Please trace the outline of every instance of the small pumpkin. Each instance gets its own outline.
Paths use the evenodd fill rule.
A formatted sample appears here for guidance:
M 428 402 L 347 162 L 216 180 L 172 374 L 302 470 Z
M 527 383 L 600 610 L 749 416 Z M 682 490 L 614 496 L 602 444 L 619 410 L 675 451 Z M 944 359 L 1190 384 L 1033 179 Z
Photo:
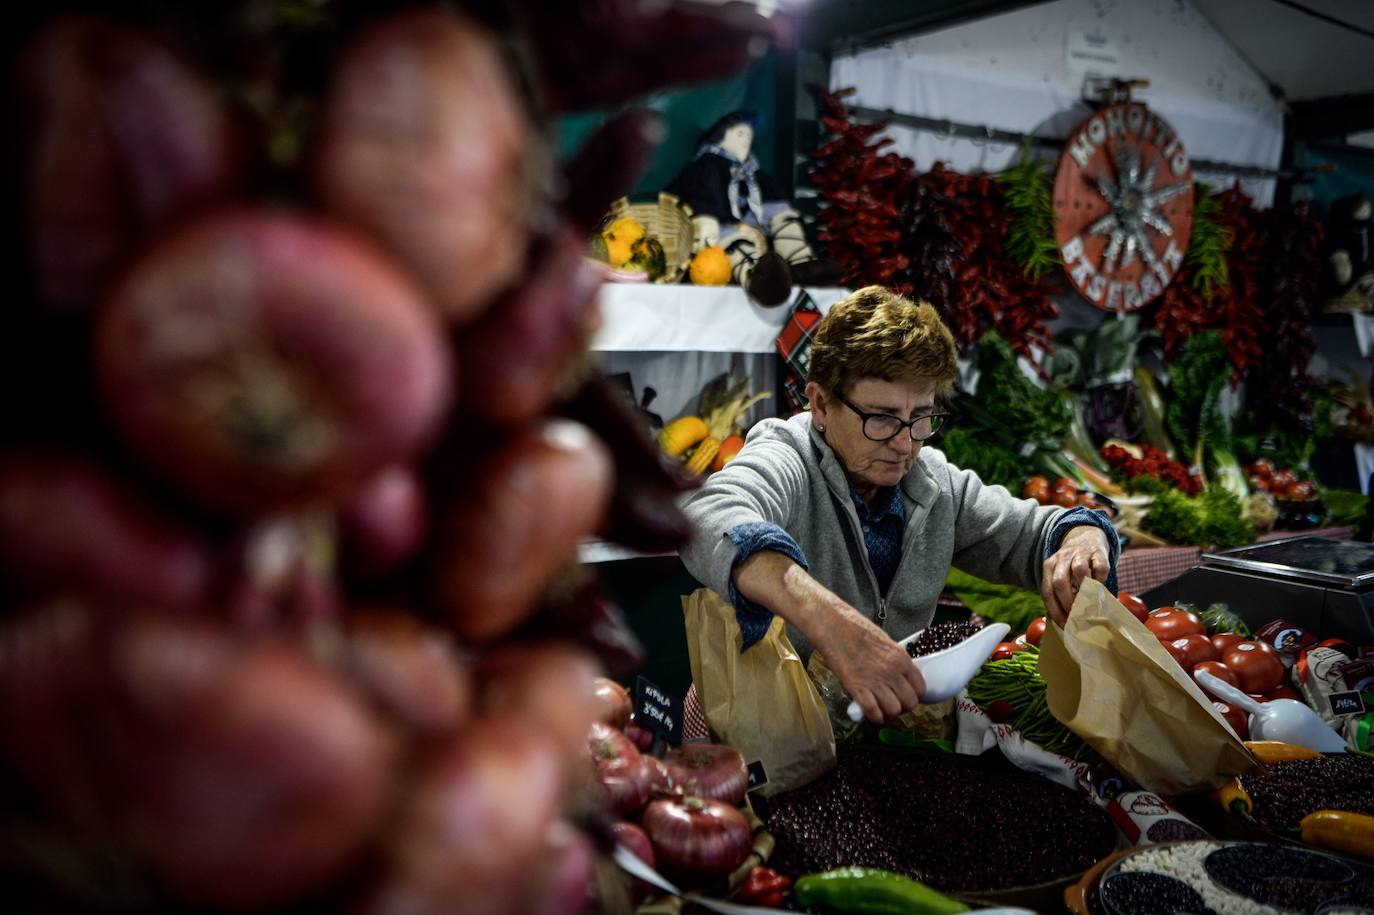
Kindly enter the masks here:
M 604 230 L 604 234 L 610 236 L 631 246 L 646 236 L 646 228 L 633 217 L 624 216 L 616 219 Z
M 619 268 L 626 264 L 632 258 L 632 244 L 610 234 L 603 235 L 607 251 L 607 261 L 612 267 Z
M 732 274 L 732 268 L 728 257 L 720 246 L 708 246 L 699 251 L 692 259 L 689 270 L 692 283 L 697 285 L 718 286 L 729 284 Z
M 704 420 L 696 416 L 684 416 L 669 423 L 659 432 L 658 439 L 659 446 L 664 453 L 672 457 L 680 457 L 689 449 L 709 436 L 709 430 Z
M 723 439 L 710 467 L 712 471 L 720 470 L 735 457 L 743 446 L 745 440 L 739 435 L 731 435 Z

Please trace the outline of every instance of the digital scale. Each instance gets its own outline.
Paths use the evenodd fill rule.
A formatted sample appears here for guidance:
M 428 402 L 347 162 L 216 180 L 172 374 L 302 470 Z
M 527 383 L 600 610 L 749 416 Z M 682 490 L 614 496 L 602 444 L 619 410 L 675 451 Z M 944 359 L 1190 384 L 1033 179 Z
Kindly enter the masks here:
M 1188 601 L 1203 610 L 1212 603 L 1224 603 L 1254 629 L 1274 618 L 1286 619 L 1321 639 L 1340 638 L 1358 644 L 1374 643 L 1374 543 L 1306 536 L 1301 536 L 1202 555 L 1200 564 L 1179 577 L 1140 595 L 1149 607 Z

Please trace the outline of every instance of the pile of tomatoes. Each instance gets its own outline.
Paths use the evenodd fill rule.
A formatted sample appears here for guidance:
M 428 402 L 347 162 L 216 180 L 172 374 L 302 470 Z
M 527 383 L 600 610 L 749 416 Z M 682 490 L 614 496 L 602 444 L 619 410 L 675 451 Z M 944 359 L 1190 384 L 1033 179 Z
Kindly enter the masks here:
M 1249 639 L 1237 633 L 1218 633 L 1208 636 L 1206 625 L 1198 615 L 1183 607 L 1164 606 L 1151 610 L 1139 597 L 1122 590 L 1117 596 L 1119 602 L 1151 631 L 1170 654 L 1189 675 L 1201 669 L 1244 691 L 1258 701 L 1265 702 L 1280 698 L 1301 699 L 1298 693 L 1285 684 L 1286 668 L 1274 647 L 1267 642 Z M 993 661 L 1008 657 L 1028 645 L 1039 645 L 1045 631 L 1046 617 L 1037 617 L 1017 642 L 999 643 L 992 656 Z M 1213 700 L 1214 705 L 1241 739 L 1247 738 L 1248 718 L 1244 713 L 1224 702 Z
M 1259 458 L 1245 468 L 1249 484 L 1252 489 L 1267 492 L 1275 498 L 1287 501 L 1308 501 L 1317 498 L 1318 494 L 1316 484 L 1310 479 L 1301 479 L 1291 468 L 1276 468 L 1268 458 Z
M 1051 484 L 1047 477 L 1040 475 L 1034 475 L 1025 480 L 1020 497 L 1033 499 L 1042 505 L 1056 505 L 1066 508 L 1081 506 L 1091 508 L 1101 508 L 1101 505 L 1090 491 L 1080 489 L 1075 481 L 1067 477 L 1060 476 Z

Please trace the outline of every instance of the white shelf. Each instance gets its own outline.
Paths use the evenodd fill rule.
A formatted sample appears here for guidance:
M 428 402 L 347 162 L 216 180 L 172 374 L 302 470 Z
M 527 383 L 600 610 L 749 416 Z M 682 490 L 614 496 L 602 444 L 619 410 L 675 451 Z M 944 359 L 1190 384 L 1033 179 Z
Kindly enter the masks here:
M 775 339 L 787 320 L 800 289 L 795 289 L 786 304 L 767 309 L 751 301 L 738 286 L 710 287 L 679 285 L 606 283 L 601 289 L 600 302 L 603 318 L 602 326 L 592 341 L 592 350 L 607 352 L 698 352 L 768 354 L 775 352 Z M 807 289 L 813 301 L 823 312 L 850 292 L 840 288 Z
M 586 564 L 593 564 L 634 559 L 677 556 L 677 551 L 657 552 L 648 553 L 632 550 L 619 545 L 600 540 L 584 540 L 579 547 L 579 562 Z

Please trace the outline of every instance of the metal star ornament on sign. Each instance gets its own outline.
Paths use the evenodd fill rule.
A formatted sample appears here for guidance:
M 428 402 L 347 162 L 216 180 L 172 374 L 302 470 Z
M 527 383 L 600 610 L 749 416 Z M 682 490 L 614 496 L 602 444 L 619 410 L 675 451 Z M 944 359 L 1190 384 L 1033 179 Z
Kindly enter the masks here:
M 1075 288 L 1092 304 L 1107 311 L 1126 312 L 1141 308 L 1162 293 L 1182 264 L 1191 232 L 1194 203 L 1194 186 L 1190 162 L 1182 141 L 1167 122 L 1140 103 L 1130 102 L 1102 108 L 1077 127 L 1067 140 L 1058 167 L 1053 192 L 1056 238 L 1066 271 Z

